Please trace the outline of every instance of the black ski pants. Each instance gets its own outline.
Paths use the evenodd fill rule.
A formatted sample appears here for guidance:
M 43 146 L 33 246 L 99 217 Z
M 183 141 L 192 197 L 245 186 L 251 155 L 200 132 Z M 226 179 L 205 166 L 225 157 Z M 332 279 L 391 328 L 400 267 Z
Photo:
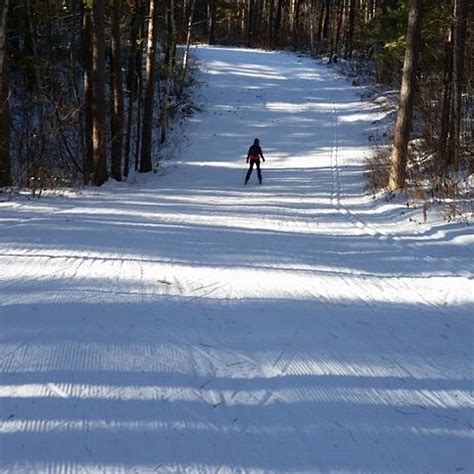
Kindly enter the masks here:
M 260 160 L 250 160 L 249 163 L 250 165 L 246 175 L 245 182 L 246 185 L 249 180 L 253 169 L 254 164 L 256 165 L 258 178 L 260 185 L 262 182 L 262 176 L 260 166 Z

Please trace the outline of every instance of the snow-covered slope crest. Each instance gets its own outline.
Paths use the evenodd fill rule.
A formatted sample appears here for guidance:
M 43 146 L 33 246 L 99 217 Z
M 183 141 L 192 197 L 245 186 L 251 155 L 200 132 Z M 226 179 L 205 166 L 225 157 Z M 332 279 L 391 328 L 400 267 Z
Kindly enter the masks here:
M 360 99 L 353 87 L 326 68 L 289 54 L 202 46 L 194 51 L 203 66 L 205 111 L 195 116 L 188 128 L 189 145 L 177 165 L 161 176 L 154 175 L 139 186 L 123 184 L 69 198 L 0 203 L 0 366 L 2 373 L 0 392 L 0 473 L 61 472 L 251 472 L 438 473 L 473 472 L 473 291 L 472 236 L 466 227 L 441 223 L 418 226 L 397 205 L 376 205 L 364 194 L 363 159 L 368 149 L 367 138 L 380 111 Z M 244 187 L 245 154 L 254 137 L 260 138 L 267 161 L 263 164 L 263 186 L 259 186 L 254 175 Z

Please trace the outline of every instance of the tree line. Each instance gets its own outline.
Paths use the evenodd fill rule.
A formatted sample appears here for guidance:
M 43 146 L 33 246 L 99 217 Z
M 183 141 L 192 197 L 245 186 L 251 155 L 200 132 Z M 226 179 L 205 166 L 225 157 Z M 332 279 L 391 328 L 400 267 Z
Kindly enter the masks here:
M 413 107 L 422 127 L 416 133 L 423 138 L 425 166 L 441 180 L 458 169 L 473 169 L 472 72 L 472 0 L 28 0 L 0 0 L 1 29 L 0 40 L 0 186 L 11 184 L 13 176 L 18 180 L 59 169 L 82 178 L 85 183 L 101 184 L 110 176 L 118 180 L 127 176 L 131 167 L 146 173 L 152 169 L 154 141 L 164 142 L 171 117 L 186 100 L 186 85 L 189 80 L 188 48 L 191 41 L 301 51 L 316 57 L 326 56 L 330 62 L 346 61 L 355 68 L 364 67 L 377 82 L 401 88 L 400 108 L 395 131 L 391 171 L 386 183 L 392 190 L 405 185 Z M 178 55 L 177 44 L 186 45 Z
M 67 177 L 74 181 L 81 179 L 84 184 L 101 185 L 110 177 L 116 180 L 126 178 L 132 168 L 141 172 L 150 172 L 153 167 L 154 144 L 165 142 L 171 119 L 188 107 L 187 86 L 190 81 L 188 55 L 194 11 L 194 0 L 185 2 L 186 10 L 178 9 L 174 0 L 0 0 L 1 29 L 0 34 L 0 187 L 9 186 L 13 183 L 47 185 L 54 179 Z M 184 54 L 178 54 L 178 42 L 185 43 Z
M 397 116 L 391 158 L 391 166 L 388 184 L 390 190 L 404 188 L 406 184 L 409 138 L 415 98 L 418 91 L 419 99 L 418 109 L 428 115 L 423 122 L 425 138 L 425 148 L 430 158 L 431 172 L 435 178 L 441 178 L 441 184 L 446 186 L 450 171 L 458 172 L 462 168 L 469 174 L 474 172 L 472 113 L 472 74 L 470 70 L 466 81 L 466 49 L 472 55 L 472 44 L 468 44 L 468 29 L 470 9 L 468 0 L 454 0 L 442 4 L 447 19 L 442 25 L 441 32 L 444 36 L 439 53 L 442 59 L 442 67 L 438 68 L 424 64 L 419 65 L 423 44 L 423 22 L 429 22 L 443 17 L 434 17 L 429 4 L 423 0 L 410 0 L 408 25 L 400 94 L 400 104 Z M 437 37 L 433 37 L 433 43 L 426 44 L 425 48 L 434 59 Z M 463 101 L 463 94 L 467 95 Z

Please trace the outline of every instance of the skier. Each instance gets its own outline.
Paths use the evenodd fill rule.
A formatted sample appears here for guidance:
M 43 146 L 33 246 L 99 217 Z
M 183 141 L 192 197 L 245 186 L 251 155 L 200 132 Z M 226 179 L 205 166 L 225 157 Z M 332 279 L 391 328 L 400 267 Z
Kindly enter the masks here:
M 259 138 L 255 138 L 253 145 L 249 149 L 247 157 L 246 162 L 250 164 L 249 168 L 247 172 L 245 180 L 245 184 L 247 184 L 251 175 L 254 165 L 256 165 L 259 184 L 262 184 L 262 176 L 260 166 L 260 158 L 265 161 L 262 150 L 259 143 Z

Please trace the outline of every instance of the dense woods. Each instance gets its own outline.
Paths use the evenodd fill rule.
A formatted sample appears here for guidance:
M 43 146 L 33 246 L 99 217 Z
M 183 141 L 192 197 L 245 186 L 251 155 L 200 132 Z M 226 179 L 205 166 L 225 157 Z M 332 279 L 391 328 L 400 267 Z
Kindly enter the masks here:
M 467 0 L 259 0 L 0 0 L 0 186 L 17 185 L 43 186 L 57 179 L 101 185 L 110 177 L 120 180 L 128 176 L 130 169 L 146 172 L 153 170 L 157 150 L 167 137 L 167 130 L 174 116 L 185 103 L 189 70 L 188 47 L 192 41 L 300 51 L 316 57 L 326 57 L 330 63 L 347 61 L 355 73 L 362 70 L 377 82 L 401 89 L 400 107 L 394 140 L 392 168 L 388 185 L 393 189 L 405 187 L 407 168 L 415 166 L 409 157 L 414 148 L 408 146 L 410 137 L 419 137 L 416 166 L 429 173 L 438 186 L 443 186 L 453 172 L 473 170 L 473 142 L 472 61 L 473 49 L 471 4 Z M 414 113 L 417 119 L 415 128 L 411 119 Z
M 179 39 L 191 41 L 193 8 L 178 9 L 173 1 L 146 0 L 18 0 L 2 1 L 0 47 L 1 81 L 0 186 L 27 185 L 33 188 L 49 187 L 59 183 L 67 184 L 78 183 L 101 185 L 110 177 L 119 181 L 128 176 L 130 169 L 146 173 L 154 168 L 159 141 L 163 142 L 173 117 L 180 114 L 188 105 L 186 84 L 191 80 L 188 64 L 184 65 L 176 51 L 178 40 L 175 14 L 180 11 L 183 29 L 179 31 Z

